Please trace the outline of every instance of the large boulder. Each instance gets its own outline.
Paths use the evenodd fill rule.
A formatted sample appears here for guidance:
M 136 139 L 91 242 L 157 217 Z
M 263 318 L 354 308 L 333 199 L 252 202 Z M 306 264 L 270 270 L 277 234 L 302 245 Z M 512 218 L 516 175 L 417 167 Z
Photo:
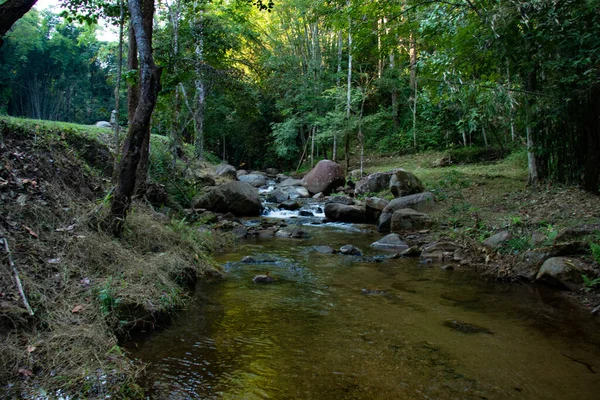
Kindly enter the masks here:
M 355 200 L 350 197 L 346 196 L 335 196 L 330 198 L 327 202 L 327 204 L 334 203 L 346 205 L 353 205 Z
M 339 164 L 329 160 L 321 160 L 303 179 L 304 185 L 311 194 L 322 192 L 326 195 L 330 193 L 336 188 L 345 184 L 345 179 L 343 169 Z
M 401 169 L 397 169 L 391 176 L 389 182 L 389 188 L 392 193 L 396 198 L 415 194 L 424 192 L 424 187 L 422 183 L 415 175 L 410 172 Z
M 383 210 L 390 201 L 383 199 L 375 197 L 370 197 L 365 200 L 365 205 L 367 222 L 373 223 L 377 222 Z
M 434 201 L 434 195 L 430 192 L 420 193 L 401 197 L 391 200 L 382 212 L 385 213 L 392 213 L 398 210 L 406 208 L 411 208 L 418 211 L 426 211 L 433 205 Z
M 223 163 L 216 166 L 215 171 L 216 175 L 219 176 L 228 177 L 232 179 L 236 179 L 237 177 L 237 173 L 236 168 L 228 164 L 224 163 Z
M 397 232 L 414 231 L 427 228 L 431 226 L 432 222 L 429 216 L 409 208 L 405 208 L 394 212 L 392 215 L 391 224 L 391 232 Z
M 352 223 L 365 223 L 365 211 L 363 208 L 356 206 L 345 205 L 337 203 L 330 203 L 325 206 L 325 216 L 329 219 L 333 221 L 347 222 Z
M 226 213 L 230 212 L 237 216 L 259 216 L 262 210 L 262 205 L 256 188 L 246 182 L 234 181 L 219 186 L 194 201 L 193 208 L 201 208 L 215 212 L 222 213 Z
M 536 276 L 536 280 L 562 289 L 568 289 L 575 290 L 582 287 L 583 280 L 581 275 L 590 272 L 588 268 L 578 259 L 566 257 L 553 257 L 548 259 L 543 263 Z
M 390 185 L 390 179 L 395 170 L 391 170 L 391 171 L 375 173 L 371 174 L 357 182 L 354 191 L 356 195 L 365 195 L 369 193 L 378 193 L 384 190 L 388 190 Z
M 250 183 L 252 186 L 257 187 L 265 186 L 267 183 L 265 176 L 264 176 L 260 174 L 248 174 L 244 175 L 238 176 L 238 180 L 244 182 Z

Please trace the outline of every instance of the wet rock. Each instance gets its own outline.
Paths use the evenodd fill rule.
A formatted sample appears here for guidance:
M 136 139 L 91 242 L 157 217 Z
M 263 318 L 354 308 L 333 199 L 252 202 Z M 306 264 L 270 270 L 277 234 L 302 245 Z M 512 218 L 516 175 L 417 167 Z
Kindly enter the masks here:
M 400 237 L 397 233 L 390 233 L 378 241 L 371 244 L 371 246 L 380 249 L 386 249 L 391 250 L 402 251 L 408 249 L 409 247 Z
M 278 170 L 274 168 L 266 168 L 265 173 L 266 171 L 266 174 L 273 177 L 278 175 Z
M 312 249 L 313 250 L 316 252 L 324 254 L 333 254 L 337 253 L 337 251 L 329 246 L 313 246 Z
M 379 217 L 377 225 L 377 231 L 381 233 L 385 233 L 390 232 L 391 226 L 392 214 L 388 213 L 382 213 Z
M 325 197 L 325 195 L 321 192 L 318 193 L 311 197 L 314 199 L 321 199 Z
M 262 205 L 256 188 L 246 182 L 234 181 L 217 187 L 194 201 L 193 208 L 203 208 L 207 210 L 219 213 L 227 213 L 231 212 L 237 216 L 256 216 L 260 215 L 262 209 Z
M 401 255 L 399 256 L 408 257 L 417 257 L 421 255 L 421 249 L 417 246 L 412 246 L 407 249 L 399 253 Z
M 398 169 L 391 175 L 389 183 L 389 188 L 393 195 L 397 198 L 401 197 L 420 193 L 424 191 L 424 187 L 422 183 L 415 175 L 410 172 L 400 169 Z
M 582 287 L 582 279 L 581 274 L 590 273 L 590 269 L 579 259 L 566 257 L 553 257 L 546 260 L 542 265 L 536 276 L 536 280 L 561 289 L 566 289 L 575 290 Z
M 483 245 L 491 249 L 496 249 L 500 247 L 511 238 L 511 234 L 510 232 L 505 230 L 497 233 L 489 237 L 483 241 Z
M 220 164 L 215 168 L 215 172 L 217 176 L 228 177 L 232 179 L 236 179 L 237 175 L 235 167 L 232 166 L 228 164 L 222 163 L 224 164 Z
M 248 230 L 243 226 L 240 225 L 235 227 L 231 230 L 231 232 L 235 237 L 239 239 L 246 238 L 248 235 Z
M 254 284 L 255 283 L 259 283 L 263 284 L 268 283 L 272 283 L 276 280 L 272 277 L 271 277 L 269 272 L 265 273 L 267 274 L 256 275 L 253 279 Z
M 286 179 L 282 181 L 277 185 L 280 187 L 297 186 L 301 186 L 303 185 L 303 181 L 301 179 L 287 178 Z
M 242 258 L 241 263 L 251 264 L 259 262 L 253 257 L 251 256 L 246 256 Z
M 391 170 L 391 171 L 375 173 L 369 175 L 361 179 L 356 183 L 354 191 L 355 195 L 365 195 L 371 193 L 378 193 L 385 190 L 389 190 L 390 179 L 395 170 Z
M 321 160 L 303 179 L 304 185 L 308 190 L 311 193 L 315 194 L 321 192 L 328 195 L 334 189 L 339 186 L 344 185 L 345 181 L 343 169 L 339 164 L 329 160 Z
M 445 253 L 441 250 L 434 250 L 430 251 L 422 251 L 420 256 L 421 260 L 421 262 L 427 264 L 427 263 L 440 262 L 444 261 L 446 258 Z
M 236 173 L 237 178 L 239 179 L 239 177 L 248 175 L 248 172 L 246 170 L 240 169 L 241 170 L 237 170 Z
M 311 211 L 303 210 L 302 209 L 299 213 L 300 216 L 307 217 L 313 217 L 314 215 Z
M 352 245 L 343 245 L 339 250 L 340 253 L 344 255 L 352 255 L 361 256 L 362 252 L 356 247 Z
M 255 187 L 258 187 L 265 186 L 267 182 L 266 183 L 266 179 L 263 175 L 255 174 L 246 174 L 248 175 L 243 175 L 238 177 L 238 180 L 242 182 L 246 182 L 250 184 Z
M 298 196 L 302 198 L 306 198 L 310 197 L 310 193 L 309 192 L 305 187 L 299 186 L 295 186 L 292 188 Z
M 390 228 L 392 232 L 400 232 L 421 230 L 429 227 L 432 225 L 432 221 L 429 216 L 409 208 L 405 208 L 394 212 L 392 215 L 391 224 Z
M 269 202 L 276 203 L 280 203 L 288 200 L 290 195 L 281 188 L 277 188 L 267 194 L 266 197 L 266 201 Z
M 456 249 L 453 253 L 453 261 L 463 261 L 467 256 L 464 250 L 459 248 L 460 249 Z
M 329 199 L 326 204 L 336 204 L 349 205 L 353 205 L 355 200 L 347 196 L 334 196 Z
M 370 197 L 365 200 L 365 206 L 366 218 L 367 222 L 373 223 L 377 222 L 383 210 L 390 201 L 383 199 L 375 197 Z
M 332 221 L 336 221 L 354 223 L 365 223 L 365 211 L 363 208 L 356 206 L 352 206 L 335 203 L 330 203 L 325 206 L 325 217 Z
M 481 333 L 493 335 L 492 331 L 486 328 L 460 321 L 453 320 L 451 321 L 445 321 L 443 325 L 455 331 L 467 334 L 476 334 Z
M 367 295 L 386 295 L 387 293 L 386 291 L 377 289 L 372 289 L 362 288 L 361 291 L 362 294 Z
M 440 267 L 442 270 L 451 271 L 455 270 L 455 266 L 451 264 L 445 264 L 447 265 L 443 265 Z
M 391 200 L 382 212 L 385 213 L 392 213 L 398 210 L 406 208 L 411 208 L 418 211 L 425 211 L 433 205 L 434 201 L 434 195 L 430 192 L 424 192 L 420 193 L 401 197 Z
M 278 237 L 283 237 L 297 239 L 303 238 L 305 234 L 305 232 L 301 230 L 299 226 L 296 226 L 292 227 L 286 227 L 277 231 L 274 235 Z
M 281 203 L 278 207 L 279 209 L 283 209 L 293 211 L 298 209 L 302 207 L 301 206 L 298 202 L 292 200 L 288 200 Z

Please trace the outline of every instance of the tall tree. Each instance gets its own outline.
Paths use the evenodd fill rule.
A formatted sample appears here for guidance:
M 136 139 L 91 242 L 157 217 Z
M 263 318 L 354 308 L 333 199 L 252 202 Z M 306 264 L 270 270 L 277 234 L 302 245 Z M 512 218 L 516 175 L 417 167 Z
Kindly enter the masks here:
M 144 145 L 149 139 L 151 117 L 156 103 L 160 85 L 160 71 L 154 63 L 152 47 L 152 22 L 153 14 L 143 14 L 141 0 L 127 0 L 136 44 L 139 52 L 140 72 L 140 93 L 139 100 L 132 119 L 124 148 L 120 167 L 118 183 L 114 191 L 109 223 L 112 231 L 116 236 L 121 236 L 126 216 L 129 209 L 136 184 L 136 177 L 141 159 Z M 145 28 L 150 25 L 150 29 Z

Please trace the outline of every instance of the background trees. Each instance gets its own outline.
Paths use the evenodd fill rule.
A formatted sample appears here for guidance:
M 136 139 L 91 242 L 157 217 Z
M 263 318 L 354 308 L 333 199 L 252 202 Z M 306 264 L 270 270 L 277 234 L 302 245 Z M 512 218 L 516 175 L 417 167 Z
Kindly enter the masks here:
M 343 160 L 359 151 L 392 153 L 470 146 L 491 146 L 506 150 L 528 147 L 532 182 L 546 179 L 581 184 L 588 190 L 597 191 L 600 185 L 600 125 L 599 16 L 600 0 L 419 1 L 313 0 L 283 0 L 275 3 L 271 12 L 261 12 L 249 2 L 171 0 L 157 7 L 154 46 L 157 65 L 163 69 L 163 85 L 153 117 L 152 132 L 170 137 L 174 155 L 183 142 L 195 146 L 197 159 L 213 154 L 237 165 L 243 163 L 250 168 L 273 166 L 294 170 L 303 159 L 308 165 L 321 157 Z M 114 82 L 115 66 L 114 46 L 95 42 L 89 28 L 69 25 L 56 17 L 27 15 L 8 35 L 0 54 L 4 77 L 0 107 L 4 112 L 35 117 L 90 122 L 104 113 L 105 85 Z M 33 63 L 38 55 L 45 63 Z M 51 106 L 37 106 L 45 101 Z

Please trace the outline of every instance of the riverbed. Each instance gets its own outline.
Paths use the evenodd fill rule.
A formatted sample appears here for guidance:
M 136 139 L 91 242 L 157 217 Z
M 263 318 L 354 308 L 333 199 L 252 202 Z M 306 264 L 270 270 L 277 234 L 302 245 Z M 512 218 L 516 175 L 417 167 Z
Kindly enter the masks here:
M 445 271 L 435 264 L 422 264 L 414 259 L 390 259 L 387 253 L 369 246 L 382 237 L 369 226 L 309 223 L 301 227 L 307 237 L 300 239 L 276 238 L 255 238 L 244 240 L 234 251 L 216 256 L 225 273 L 221 281 L 198 283 L 189 308 L 178 315 L 167 329 L 137 338 L 125 346 L 132 356 L 148 363 L 146 384 L 153 398 L 306 399 L 597 399 L 600 382 L 600 324 L 555 290 L 532 284 L 504 284 L 484 281 L 472 270 Z M 351 243 L 362 250 L 363 257 L 316 252 L 314 246 L 330 246 L 335 249 Z M 268 272 L 276 280 L 269 284 L 254 284 L 252 277 Z M 249 255 L 255 262 L 240 262 Z

